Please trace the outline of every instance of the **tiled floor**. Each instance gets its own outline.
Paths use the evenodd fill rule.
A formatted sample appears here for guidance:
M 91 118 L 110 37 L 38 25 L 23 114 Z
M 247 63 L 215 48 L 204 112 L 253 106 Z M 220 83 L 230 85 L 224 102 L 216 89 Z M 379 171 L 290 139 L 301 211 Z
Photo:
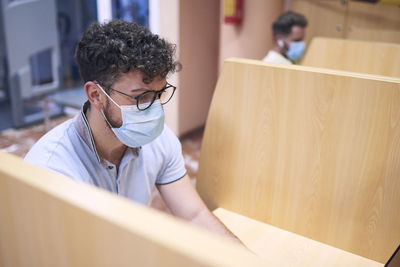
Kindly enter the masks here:
M 22 129 L 10 129 L 0 132 L 0 150 L 14 154 L 23 158 L 25 155 L 36 141 L 50 129 L 72 117 L 71 115 L 51 120 L 49 125 L 40 124 Z M 203 129 L 199 129 L 186 135 L 181 138 L 182 148 L 185 163 L 188 174 L 194 181 L 197 173 L 202 137 L 203 133 Z M 153 193 L 153 201 L 152 206 L 165 212 L 167 209 L 164 203 L 156 190 Z

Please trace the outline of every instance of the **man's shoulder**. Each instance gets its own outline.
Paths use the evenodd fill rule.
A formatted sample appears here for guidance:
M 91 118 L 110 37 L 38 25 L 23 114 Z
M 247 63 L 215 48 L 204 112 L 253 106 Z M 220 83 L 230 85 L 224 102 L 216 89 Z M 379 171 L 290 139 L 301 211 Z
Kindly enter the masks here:
M 52 129 L 40 138 L 33 146 L 29 151 L 25 157 L 25 160 L 33 163 L 38 162 L 48 161 L 53 155 L 58 155 L 64 153 L 74 146 L 71 144 L 74 143 L 72 139 L 76 138 L 76 132 L 73 123 L 75 119 L 69 119 Z
M 292 62 L 279 53 L 273 50 L 270 50 L 267 55 L 263 58 L 263 61 L 268 62 L 276 63 L 287 64 L 292 64 Z
M 81 179 L 80 171 L 84 170 L 87 163 L 88 165 L 88 160 L 82 160 L 82 157 L 86 157 L 88 153 L 83 140 L 76 129 L 75 124 L 75 117 L 57 126 L 44 135 L 30 150 L 25 157 L 24 160 L 30 163 L 65 175 L 75 179 Z

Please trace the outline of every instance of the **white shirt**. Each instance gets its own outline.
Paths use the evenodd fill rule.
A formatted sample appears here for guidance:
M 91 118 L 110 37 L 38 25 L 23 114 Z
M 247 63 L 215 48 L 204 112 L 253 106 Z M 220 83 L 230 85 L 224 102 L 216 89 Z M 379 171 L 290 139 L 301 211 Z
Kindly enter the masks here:
M 118 172 L 115 165 L 100 157 L 97 153 L 92 134 L 84 112 L 87 107 L 86 103 L 80 114 L 56 127 L 43 136 L 31 149 L 24 159 L 31 163 L 65 175 L 75 180 L 90 184 L 146 205 L 150 204 L 152 191 L 155 184 L 167 184 L 178 180 L 186 175 L 186 171 L 179 140 L 166 125 L 160 136 L 150 143 L 138 148 L 128 148 L 121 161 Z
M 276 63 L 287 64 L 293 64 L 292 62 L 281 54 L 273 50 L 270 50 L 267 55 L 263 58 L 263 61 L 268 62 Z

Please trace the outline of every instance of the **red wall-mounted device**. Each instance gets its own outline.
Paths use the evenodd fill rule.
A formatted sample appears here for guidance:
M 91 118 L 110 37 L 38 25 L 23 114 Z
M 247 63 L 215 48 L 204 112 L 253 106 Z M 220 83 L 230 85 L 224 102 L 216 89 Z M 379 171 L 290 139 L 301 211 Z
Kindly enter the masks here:
M 242 23 L 243 17 L 243 1 L 245 0 L 224 0 L 224 22 L 227 24 L 235 24 L 237 25 Z

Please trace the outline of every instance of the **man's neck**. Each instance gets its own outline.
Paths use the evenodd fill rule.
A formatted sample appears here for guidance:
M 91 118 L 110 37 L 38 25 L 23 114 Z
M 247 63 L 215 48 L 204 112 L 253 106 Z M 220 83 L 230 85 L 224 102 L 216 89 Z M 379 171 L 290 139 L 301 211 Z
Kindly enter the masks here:
M 97 152 L 100 158 L 102 158 L 114 164 L 118 167 L 125 152 L 127 147 L 123 144 L 122 144 L 109 127 L 106 122 L 102 114 L 93 107 L 91 107 L 86 111 L 86 115 L 93 137 Z

